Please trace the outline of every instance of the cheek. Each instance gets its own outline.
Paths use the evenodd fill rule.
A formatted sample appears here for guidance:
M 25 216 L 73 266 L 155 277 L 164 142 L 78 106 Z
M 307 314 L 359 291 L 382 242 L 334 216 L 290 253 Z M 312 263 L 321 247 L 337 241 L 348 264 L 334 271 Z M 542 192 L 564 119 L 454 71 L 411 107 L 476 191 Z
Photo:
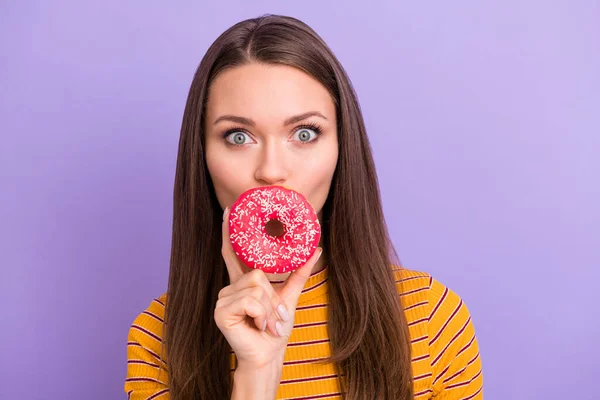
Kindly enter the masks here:
M 337 154 L 328 153 L 324 155 L 313 166 L 312 173 L 313 179 L 321 185 L 324 184 L 330 184 L 334 172 L 336 167 L 337 161 Z
M 227 157 L 224 151 L 219 150 L 218 146 L 212 146 L 208 145 L 206 151 L 206 161 L 208 170 L 215 189 L 216 195 L 222 207 L 229 205 L 235 201 L 236 196 L 245 185 L 245 177 L 243 173 L 244 169 L 237 165 L 235 157 Z
M 315 161 L 313 165 L 313 174 L 321 184 L 326 183 L 328 187 L 330 185 L 337 163 L 338 157 L 338 147 L 337 140 L 329 140 L 326 146 L 322 146 L 315 155 Z
M 337 144 L 320 153 L 314 160 L 310 169 L 306 170 L 303 180 L 307 188 L 306 193 L 308 193 L 310 202 L 319 213 L 327 198 L 337 163 L 338 156 L 337 151 Z

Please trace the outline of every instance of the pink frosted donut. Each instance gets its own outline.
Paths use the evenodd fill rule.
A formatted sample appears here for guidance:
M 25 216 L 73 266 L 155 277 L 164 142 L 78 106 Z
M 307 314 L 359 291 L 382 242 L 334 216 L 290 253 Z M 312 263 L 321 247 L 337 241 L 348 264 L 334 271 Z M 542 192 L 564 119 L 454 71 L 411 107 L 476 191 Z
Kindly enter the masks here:
M 315 210 L 302 194 L 287 188 L 279 186 L 269 186 L 251 189 L 243 193 L 231 207 L 229 222 L 230 239 L 234 251 L 241 261 L 250 268 L 260 269 L 267 273 L 283 273 L 290 272 L 304 265 L 313 254 L 318 246 L 321 233 L 320 224 Z

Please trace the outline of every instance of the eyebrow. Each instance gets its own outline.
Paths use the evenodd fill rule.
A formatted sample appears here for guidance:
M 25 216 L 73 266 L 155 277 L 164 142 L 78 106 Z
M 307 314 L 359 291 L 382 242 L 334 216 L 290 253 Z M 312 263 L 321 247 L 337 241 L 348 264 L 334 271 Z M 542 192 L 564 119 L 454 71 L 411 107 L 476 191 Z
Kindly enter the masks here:
M 326 120 L 328 119 L 321 113 L 317 111 L 310 111 L 305 113 L 290 117 L 284 121 L 284 126 L 292 125 L 306 119 L 310 117 L 319 117 Z M 256 125 L 252 119 L 244 117 L 232 115 L 223 115 L 216 119 L 213 125 L 218 123 L 221 121 L 229 121 L 253 127 Z

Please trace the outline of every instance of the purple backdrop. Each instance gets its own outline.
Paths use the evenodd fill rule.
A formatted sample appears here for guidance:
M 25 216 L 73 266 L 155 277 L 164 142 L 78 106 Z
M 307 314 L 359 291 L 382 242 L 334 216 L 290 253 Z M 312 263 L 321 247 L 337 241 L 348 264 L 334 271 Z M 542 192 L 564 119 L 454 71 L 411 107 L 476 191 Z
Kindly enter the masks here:
M 487 399 L 597 399 L 600 325 L 597 318 L 600 236 L 600 8 L 597 2 L 506 1 L 483 5 L 478 2 L 398 4 L 385 1 L 341 6 L 317 2 L 286 4 L 274 0 L 257 2 L 102 2 L 56 1 L 1 2 L 0 9 L 0 202 L 0 296 L 5 307 L 0 330 L 0 397 L 8 399 L 123 399 L 127 331 L 134 317 L 166 289 L 170 244 L 172 188 L 180 123 L 191 76 L 209 44 L 232 23 L 267 12 L 289 14 L 305 20 L 325 38 L 347 69 L 359 94 L 377 163 L 387 220 L 404 266 L 429 272 L 462 296 L 471 310 L 481 346 Z

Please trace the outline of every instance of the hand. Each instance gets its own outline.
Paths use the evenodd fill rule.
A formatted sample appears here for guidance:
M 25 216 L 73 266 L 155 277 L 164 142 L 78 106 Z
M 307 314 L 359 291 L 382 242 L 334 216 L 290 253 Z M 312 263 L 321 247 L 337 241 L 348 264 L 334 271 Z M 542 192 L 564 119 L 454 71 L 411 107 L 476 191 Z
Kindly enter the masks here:
M 278 363 L 282 365 L 285 351 L 294 323 L 295 312 L 298 300 L 315 264 L 322 253 L 322 248 L 318 249 L 305 265 L 291 273 L 286 282 L 274 289 L 263 271 L 257 269 L 245 273 L 243 265 L 234 252 L 229 239 L 229 208 L 225 209 L 223 220 L 222 235 L 222 255 L 226 264 L 231 284 L 220 291 L 214 314 L 215 322 L 236 354 L 238 365 L 243 365 L 246 369 L 253 368 L 260 369 Z

